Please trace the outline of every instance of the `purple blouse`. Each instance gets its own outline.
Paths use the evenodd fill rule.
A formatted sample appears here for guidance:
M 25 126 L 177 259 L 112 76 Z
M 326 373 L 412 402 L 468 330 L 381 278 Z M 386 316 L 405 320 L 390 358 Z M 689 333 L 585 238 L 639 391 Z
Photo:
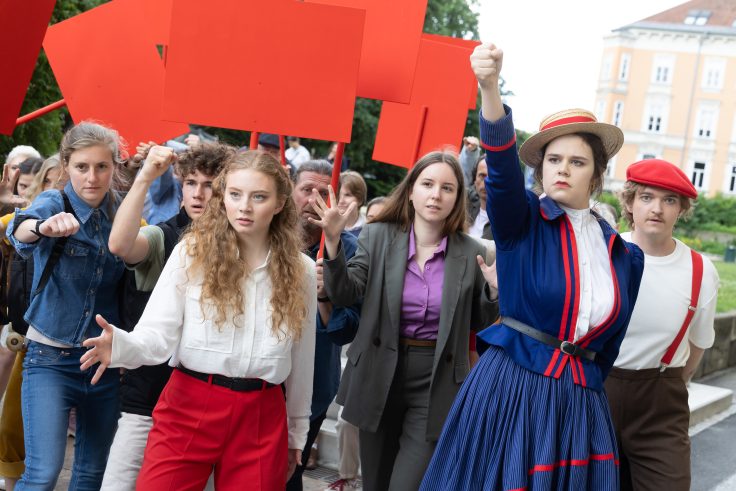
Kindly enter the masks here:
M 416 254 L 416 244 L 413 225 L 409 235 L 409 250 L 403 288 L 400 324 L 400 337 L 429 340 L 436 340 L 439 326 L 441 307 L 445 257 L 447 246 L 447 237 L 444 237 L 432 256 L 426 261 L 423 273 L 415 260 Z

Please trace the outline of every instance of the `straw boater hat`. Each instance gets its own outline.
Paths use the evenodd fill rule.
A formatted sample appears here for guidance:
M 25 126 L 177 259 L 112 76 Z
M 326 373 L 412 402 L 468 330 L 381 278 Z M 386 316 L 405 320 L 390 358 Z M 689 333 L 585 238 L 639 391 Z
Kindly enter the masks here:
M 524 142 L 519 151 L 521 160 L 530 167 L 536 167 L 543 161 L 542 149 L 551 141 L 561 136 L 577 133 L 589 133 L 598 136 L 601 140 L 606 151 L 608 159 L 612 158 L 620 149 L 624 141 L 624 136 L 622 131 L 614 125 L 598 122 L 595 116 L 589 111 L 582 109 L 568 109 L 553 114 L 544 118 L 540 124 L 539 131 Z

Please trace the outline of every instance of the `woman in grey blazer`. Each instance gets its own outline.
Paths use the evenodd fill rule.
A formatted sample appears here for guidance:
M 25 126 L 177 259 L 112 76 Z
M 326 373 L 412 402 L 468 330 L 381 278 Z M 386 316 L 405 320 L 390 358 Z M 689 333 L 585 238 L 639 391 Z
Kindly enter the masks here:
M 368 491 L 389 489 L 405 491 L 418 488 L 453 400 L 469 369 L 469 331 L 483 329 L 495 320 L 498 314 L 497 295 L 486 284 L 494 274 L 484 261 L 484 247 L 463 232 L 466 223 L 465 192 L 462 172 L 455 155 L 445 152 L 433 152 L 422 157 L 388 199 L 382 213 L 362 230 L 356 254 L 347 264 L 338 238 L 351 209 L 341 214 L 336 206 L 328 207 L 316 192 L 311 202 L 321 220 L 311 220 L 323 228 L 325 235 L 326 258 L 323 273 L 326 291 L 334 306 L 347 306 L 363 299 L 360 327 L 348 352 L 348 362 L 336 400 L 344 406 L 343 418 L 360 428 L 360 448 L 364 489 Z M 330 203 L 336 203 L 332 190 Z

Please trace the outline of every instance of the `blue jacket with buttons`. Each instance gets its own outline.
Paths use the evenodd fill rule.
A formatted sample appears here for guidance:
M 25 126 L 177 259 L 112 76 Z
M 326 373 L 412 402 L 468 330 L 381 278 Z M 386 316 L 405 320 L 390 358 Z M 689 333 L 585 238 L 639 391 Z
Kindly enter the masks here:
M 511 317 L 562 340 L 574 341 L 579 305 L 579 277 L 576 241 L 572 226 L 565 212 L 550 197 L 540 198 L 530 191 L 526 191 L 517 151 L 511 109 L 506 106 L 506 117 L 492 124 L 481 117 L 481 144 L 487 151 L 488 177 L 486 181 L 488 213 L 497 250 L 497 270 L 499 281 L 499 300 L 501 317 Z M 624 241 L 606 221 L 598 217 L 608 249 L 614 283 L 614 306 L 608 318 L 598 326 L 594 326 L 575 343 L 597 353 L 595 361 L 570 356 L 553 347 L 518 332 L 501 323 L 490 327 L 478 334 L 482 341 L 502 348 L 518 364 L 534 372 L 557 378 L 566 370 L 570 370 L 575 384 L 601 391 L 603 382 L 616 358 L 634 307 L 644 267 L 644 253 L 635 245 Z
M 47 284 L 41 292 L 33 297 L 24 317 L 28 324 L 51 340 L 79 347 L 85 338 L 98 336 L 101 331 L 94 318 L 99 313 L 110 323 L 119 324 L 117 287 L 124 270 L 123 261 L 109 252 L 107 245 L 112 225 L 112 208 L 107 195 L 98 208 L 92 208 L 75 193 L 71 183 L 67 183 L 65 189 L 80 226 L 79 230 L 68 238 L 64 251 Z M 7 230 L 7 236 L 21 257 L 34 257 L 34 273 L 32 291 L 36 289 L 42 273 L 57 238 L 43 238 L 31 243 L 24 243 L 17 240 L 13 234 L 19 224 L 28 219 L 45 219 L 64 211 L 63 198 L 58 190 L 50 190 L 39 195 L 28 209 L 16 211 L 16 215 Z

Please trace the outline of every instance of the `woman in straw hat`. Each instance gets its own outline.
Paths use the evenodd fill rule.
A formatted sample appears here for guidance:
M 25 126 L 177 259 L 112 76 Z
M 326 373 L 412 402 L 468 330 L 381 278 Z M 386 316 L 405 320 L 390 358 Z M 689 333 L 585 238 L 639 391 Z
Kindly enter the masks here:
M 443 489 L 515 490 L 519 489 L 618 490 L 618 457 L 614 433 L 602 384 L 617 354 L 636 299 L 643 269 L 643 254 L 637 246 L 624 242 L 607 222 L 589 210 L 589 199 L 600 190 L 608 159 L 620 149 L 624 135 L 617 127 L 598 122 L 588 110 L 564 110 L 543 120 L 539 131 L 520 148 L 521 159 L 532 168 L 544 193 L 542 197 L 526 191 L 516 148 L 511 109 L 501 103 L 498 84 L 503 55 L 494 45 L 484 44 L 475 49 L 470 61 L 481 88 L 483 102 L 481 124 L 482 145 L 487 151 L 487 206 L 496 244 L 501 321 L 477 336 L 489 346 L 458 393 L 422 485 L 422 490 Z

